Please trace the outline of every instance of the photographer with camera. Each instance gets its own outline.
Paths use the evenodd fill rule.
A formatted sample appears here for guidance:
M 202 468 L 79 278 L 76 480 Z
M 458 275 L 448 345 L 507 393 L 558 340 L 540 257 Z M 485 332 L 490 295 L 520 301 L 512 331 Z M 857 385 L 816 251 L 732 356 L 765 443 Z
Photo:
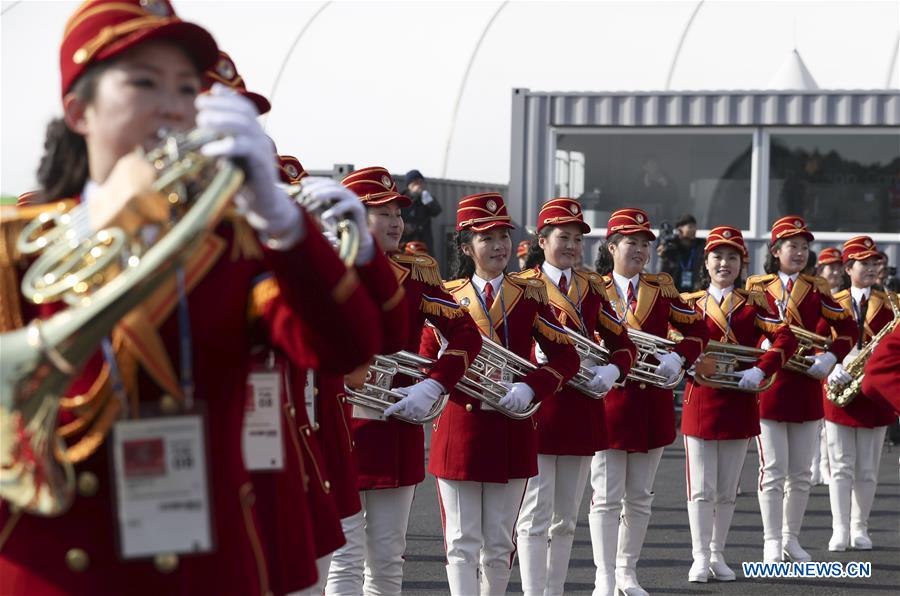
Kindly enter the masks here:
M 701 267 L 703 262 L 703 254 L 704 240 L 696 238 L 696 220 L 691 214 L 684 214 L 677 220 L 674 228 L 667 222 L 661 223 L 657 251 L 661 259 L 660 270 L 671 275 L 679 292 L 692 292 L 699 288 Z

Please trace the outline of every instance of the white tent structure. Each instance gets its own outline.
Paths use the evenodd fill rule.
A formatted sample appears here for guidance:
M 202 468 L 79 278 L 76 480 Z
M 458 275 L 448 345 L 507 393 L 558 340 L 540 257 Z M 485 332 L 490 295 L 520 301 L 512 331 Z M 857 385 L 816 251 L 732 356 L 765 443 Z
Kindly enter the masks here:
M 332 163 L 381 164 L 396 172 L 416 167 L 428 176 L 506 183 L 509 179 L 511 88 L 577 91 L 653 91 L 758 89 L 813 84 L 822 89 L 896 89 L 900 84 L 900 2 L 853 0 L 824 2 L 636 1 L 604 2 L 304 2 L 175 0 L 180 16 L 207 26 L 234 60 L 250 88 L 270 97 L 274 108 L 264 123 L 281 151 L 297 155 L 308 169 L 329 169 Z M 77 2 L 2 2 L 2 193 L 15 194 L 34 188 L 45 123 L 59 113 L 58 46 L 65 21 Z

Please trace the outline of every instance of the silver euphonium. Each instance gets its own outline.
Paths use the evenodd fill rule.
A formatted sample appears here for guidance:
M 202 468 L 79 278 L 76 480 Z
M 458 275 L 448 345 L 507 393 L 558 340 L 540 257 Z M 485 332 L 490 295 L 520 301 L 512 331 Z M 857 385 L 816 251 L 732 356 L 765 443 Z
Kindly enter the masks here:
M 387 355 L 376 355 L 366 374 L 366 378 L 361 387 L 356 388 L 345 385 L 345 392 L 348 402 L 354 405 L 383 413 L 388 408 L 406 396 L 391 388 L 396 375 L 404 375 L 419 381 L 427 378 L 427 370 L 434 364 L 435 360 L 406 351 L 401 351 Z M 412 419 L 396 413 L 390 417 L 412 424 L 425 424 L 431 422 L 441 414 L 447 403 L 449 394 L 442 394 L 440 398 L 435 402 L 427 415 L 420 419 Z
M 144 157 L 155 178 L 149 191 L 169 203 L 176 218 L 165 226 L 152 244 L 146 244 L 139 234 L 131 236 L 118 228 L 108 228 L 81 240 L 72 224 L 86 207 L 78 206 L 67 214 L 57 213 L 35 219 L 23 230 L 18 247 L 23 254 L 42 254 L 23 277 L 22 294 L 34 303 L 44 303 L 62 298 L 71 306 L 48 319 L 31 321 L 26 327 L 0 335 L 0 483 L 0 497 L 14 507 L 41 516 L 61 515 L 70 506 L 74 492 L 74 472 L 56 428 L 59 400 L 77 372 L 119 320 L 165 281 L 189 249 L 216 225 L 245 178 L 243 172 L 229 160 L 204 157 L 198 149 L 214 137 L 203 131 L 195 130 L 185 134 L 166 138 L 160 147 Z M 143 195 L 148 188 L 130 189 Z
M 660 375 L 655 372 L 658 365 L 658 356 L 672 351 L 677 342 L 667 339 L 636 329 L 628 328 L 627 330 L 629 337 L 637 348 L 637 357 L 626 378 L 639 383 L 644 383 L 665 389 L 673 389 L 682 381 L 684 374 L 683 369 L 673 382 L 669 382 L 667 377 Z
M 609 364 L 610 351 L 598 342 L 592 340 L 569 328 L 564 329 L 571 340 L 583 363 L 592 361 L 601 366 Z M 588 388 L 588 384 L 593 378 L 593 373 L 582 363 L 577 374 L 567 384 L 574 387 L 587 396 L 596 399 L 602 398 L 605 394 L 594 391 Z M 616 382 L 613 387 L 621 387 L 622 383 Z
M 456 387 L 460 391 L 494 409 L 512 419 L 519 420 L 526 419 L 533 415 L 540 406 L 539 402 L 530 404 L 525 410 L 518 412 L 500 405 L 500 401 L 508 391 L 507 384 L 520 381 L 531 372 L 537 369 L 536 365 L 512 352 L 489 338 L 482 336 L 482 348 Z

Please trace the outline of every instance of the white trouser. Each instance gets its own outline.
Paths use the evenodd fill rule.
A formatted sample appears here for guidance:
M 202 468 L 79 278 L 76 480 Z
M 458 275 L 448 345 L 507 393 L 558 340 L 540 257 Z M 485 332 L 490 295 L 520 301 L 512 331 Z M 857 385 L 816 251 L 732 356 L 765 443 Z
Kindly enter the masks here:
M 748 449 L 749 439 L 725 440 L 706 440 L 691 436 L 684 436 L 686 464 L 687 502 L 709 503 L 709 507 L 688 507 L 689 516 L 706 515 L 709 519 L 699 520 L 691 520 L 692 541 L 697 547 L 694 551 L 701 550 L 707 559 L 710 555 L 710 541 L 714 539 L 713 530 L 715 525 L 715 538 L 718 542 L 717 547 L 721 553 L 728 530 L 728 526 L 720 527 L 726 518 L 730 524 L 730 515 L 717 515 L 719 509 L 731 511 L 735 503 L 742 465 Z M 703 529 L 703 536 L 694 535 Z
M 761 418 L 761 433 L 757 438 L 760 465 L 758 490 L 765 540 L 780 540 L 797 539 L 810 492 L 812 471 L 811 466 L 814 452 L 819 449 L 819 420 L 798 423 L 782 422 Z
M 561 593 L 564 584 L 576 528 L 578 514 L 591 466 L 591 456 L 562 456 L 538 454 L 538 475 L 528 480 L 517 526 L 519 546 L 518 557 L 524 593 L 528 596 L 532 594 Z M 548 587 L 548 577 L 553 585 Z
M 346 596 L 400 594 L 402 586 L 404 554 L 409 516 L 415 490 L 414 485 L 395 488 L 360 491 L 362 511 L 341 521 L 347 543 L 332 554 L 325 594 Z
M 448 565 L 463 566 L 473 571 L 479 567 L 481 571 L 481 594 L 503 594 L 506 590 L 515 549 L 514 529 L 526 484 L 526 479 L 513 479 L 506 483 L 488 483 L 447 480 L 438 477 L 437 482 Z
M 642 546 L 650 516 L 653 497 L 653 482 L 663 451 L 661 446 L 646 453 L 630 453 L 622 450 L 610 449 L 598 452 L 592 457 L 591 472 L 592 495 L 589 519 L 591 526 L 592 543 L 595 564 L 597 568 L 595 593 L 611 593 L 610 587 L 614 581 L 614 574 L 617 568 L 633 575 Z M 618 525 L 620 513 L 623 523 Z M 614 530 L 618 526 L 618 535 Z
M 830 467 L 827 446 L 827 442 L 824 419 L 820 421 L 819 436 L 819 449 L 814 452 L 811 469 L 812 475 L 812 483 L 815 484 L 823 483 L 827 484 L 830 480 Z
M 833 530 L 848 532 L 852 529 L 854 534 L 866 532 L 869 517 L 874 499 L 881 454 L 887 427 L 883 426 L 872 428 L 856 428 L 826 421 L 826 429 L 828 444 L 828 456 L 830 460 L 832 479 L 829 489 L 833 519 Z
M 316 564 L 318 576 L 317 583 L 310 587 L 300 591 L 290 593 L 286 596 L 321 596 L 323 593 L 329 570 L 332 554 L 329 554 L 316 560 Z

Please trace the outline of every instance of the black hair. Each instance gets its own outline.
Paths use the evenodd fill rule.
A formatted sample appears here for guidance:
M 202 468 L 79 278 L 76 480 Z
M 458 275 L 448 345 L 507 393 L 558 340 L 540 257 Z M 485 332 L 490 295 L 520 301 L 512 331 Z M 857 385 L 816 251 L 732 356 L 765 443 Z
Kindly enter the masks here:
M 37 178 L 42 188 L 44 200 L 49 201 L 75 196 L 82 191 L 89 175 L 87 147 L 83 137 L 70 129 L 63 118 L 55 118 L 48 124 L 45 135 L 44 150 L 37 172 Z M 111 62 L 102 61 L 91 66 L 75 81 L 70 90 L 80 101 L 87 102 L 93 101 L 98 79 Z
M 601 275 L 608 275 L 614 270 L 614 263 L 612 255 L 606 246 L 611 243 L 618 245 L 619 242 L 625 238 L 625 235 L 615 232 L 612 236 L 608 236 L 598 247 L 598 253 L 595 265 L 596 272 Z
M 470 229 L 464 229 L 455 233 L 453 239 L 453 245 L 455 248 L 451 262 L 451 275 L 452 279 L 469 278 L 475 273 L 475 265 L 474 260 L 463 252 L 462 245 L 471 245 L 475 234 Z
M 540 247 L 539 238 L 547 239 L 552 231 L 552 226 L 547 225 L 543 227 L 538 233 L 538 236 L 532 239 L 528 252 L 525 258 L 525 262 L 524 269 L 530 269 L 543 264 L 545 260 L 545 256 L 543 248 Z
M 693 224 L 696 225 L 696 220 L 694 216 L 690 214 L 685 214 L 680 216 L 676 222 L 675 225 L 676 228 L 689 224 Z
M 808 254 L 808 259 L 805 267 L 802 272 L 811 275 L 816 275 L 817 253 L 814 251 L 810 250 Z
M 700 269 L 699 289 L 705 289 L 709 287 L 711 283 L 711 278 L 705 264 L 706 258 L 708 253 L 704 251 L 703 260 L 703 264 Z M 734 282 L 734 288 L 743 288 L 745 284 L 741 275 L 741 271 L 743 267 L 743 262 L 742 260 L 738 275 Z M 738 257 L 741 258 L 741 252 L 735 249 L 738 254 Z
M 784 244 L 784 238 L 776 240 L 774 243 L 769 243 L 766 257 L 764 265 L 764 271 L 769 274 L 778 273 L 780 269 L 780 263 L 777 257 L 774 256 L 773 252 L 779 249 Z

